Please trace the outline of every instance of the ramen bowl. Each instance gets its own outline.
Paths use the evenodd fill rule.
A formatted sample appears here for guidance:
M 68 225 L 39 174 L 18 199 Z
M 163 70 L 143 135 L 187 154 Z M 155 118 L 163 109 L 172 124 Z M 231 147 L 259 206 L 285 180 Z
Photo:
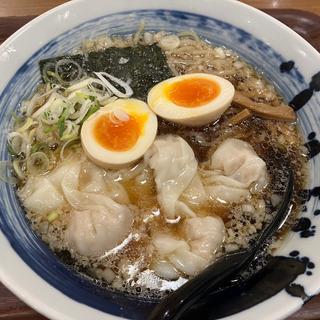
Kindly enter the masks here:
M 83 39 L 93 38 L 106 33 L 120 35 L 134 33 L 139 27 L 141 21 L 145 22 L 145 29 L 151 31 L 164 30 L 174 32 L 192 29 L 202 37 L 220 46 L 231 48 L 252 65 L 256 66 L 274 85 L 281 94 L 296 110 L 300 127 L 309 153 L 309 166 L 310 176 L 308 188 L 305 192 L 305 201 L 297 224 L 287 236 L 267 267 L 267 272 L 262 271 L 242 292 L 235 292 L 214 306 L 210 312 L 211 318 L 244 319 L 283 319 L 300 308 L 303 304 L 320 291 L 320 257 L 317 252 L 320 235 L 318 231 L 320 224 L 319 184 L 320 178 L 320 143 L 318 139 L 320 132 L 318 107 L 320 103 L 320 55 L 314 48 L 289 28 L 264 13 L 236 1 L 202 0 L 196 1 L 188 0 L 130 1 L 76 0 L 60 6 L 36 18 L 11 36 L 0 48 L 1 77 L 0 82 L 0 125 L 2 134 L 0 138 L 0 150 L 1 160 L 9 159 L 6 134 L 12 124 L 12 113 L 18 108 L 21 101 L 30 95 L 40 80 L 38 65 L 39 60 L 72 51 L 80 46 Z M 0 280 L 21 299 L 38 311 L 51 319 L 145 319 L 156 303 L 144 299 L 103 289 L 62 263 L 31 229 L 12 185 L 0 183 L 0 220 Z

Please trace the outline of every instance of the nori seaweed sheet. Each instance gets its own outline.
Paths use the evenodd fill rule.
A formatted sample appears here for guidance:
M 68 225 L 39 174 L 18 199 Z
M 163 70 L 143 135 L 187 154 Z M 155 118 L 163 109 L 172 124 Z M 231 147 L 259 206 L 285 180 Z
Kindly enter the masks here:
M 45 66 L 50 70 L 54 69 L 55 64 L 62 59 L 70 59 L 76 61 L 90 75 L 93 71 L 100 72 L 104 71 L 124 81 L 130 81 L 130 85 L 133 90 L 133 97 L 144 100 L 146 100 L 149 89 L 158 83 L 173 76 L 173 75 L 167 63 L 165 55 L 161 49 L 156 45 L 145 46 L 138 45 L 134 47 L 118 48 L 112 47 L 103 51 L 91 52 L 86 56 L 81 55 L 67 56 L 63 56 L 42 60 L 39 63 L 41 74 L 43 76 L 43 69 Z M 62 80 L 69 80 L 72 69 L 72 64 L 70 68 L 66 67 L 66 72 L 61 74 Z M 51 77 L 50 81 L 55 81 Z M 47 64 L 50 64 L 49 69 Z

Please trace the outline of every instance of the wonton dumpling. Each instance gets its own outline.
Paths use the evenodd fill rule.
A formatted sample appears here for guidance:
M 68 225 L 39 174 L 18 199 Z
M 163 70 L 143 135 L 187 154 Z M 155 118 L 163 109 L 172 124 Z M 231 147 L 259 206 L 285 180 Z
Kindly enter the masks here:
M 224 141 L 212 155 L 211 162 L 212 169 L 221 170 L 225 173 L 223 174 L 241 183 L 245 187 L 249 187 L 251 183 L 256 182 L 261 190 L 267 183 L 267 177 L 266 164 L 256 153 L 250 144 L 239 139 L 229 138 Z
M 65 235 L 65 240 L 68 245 L 80 254 L 88 256 L 98 256 L 120 244 L 129 234 L 133 221 L 133 216 L 129 208 L 125 205 L 120 204 L 113 200 L 110 195 L 113 190 L 121 190 L 121 187 L 110 189 L 106 180 L 102 180 L 104 177 L 99 168 L 84 161 L 71 160 L 65 162 L 47 175 L 35 178 L 31 177 L 21 191 L 20 196 L 23 203 L 26 208 L 40 214 L 46 214 L 65 205 L 69 204 L 73 209 L 70 213 L 69 221 Z M 90 168 L 90 177 L 86 177 L 88 181 L 83 191 L 80 188 L 80 178 L 81 170 Z M 111 195 L 115 198 L 120 195 L 116 193 Z
M 61 208 L 66 202 L 62 189 L 61 183 L 68 171 L 72 170 L 75 166 L 80 169 L 80 164 L 74 161 L 69 161 L 71 162 L 67 162 L 53 170 L 50 174 L 38 177 L 30 177 L 25 185 L 22 189 L 19 194 L 24 205 L 26 209 L 34 212 L 40 214 L 47 214 L 53 211 Z
M 218 185 L 213 185 L 209 186 L 206 188 L 208 192 L 211 199 L 214 199 L 224 203 L 237 203 L 244 199 L 250 195 L 250 191 L 248 189 L 242 188 L 238 188 L 230 186 L 222 185 L 216 184 Z
M 70 247 L 75 249 L 79 254 L 91 257 L 99 256 L 118 245 L 128 236 L 133 220 L 130 210 L 125 206 L 114 203 L 110 198 L 110 207 L 96 205 L 92 205 L 87 209 L 81 211 L 75 210 L 71 213 L 71 216 L 66 233 L 65 238 Z
M 178 239 L 168 234 L 163 233 L 159 233 L 154 235 L 152 239 L 154 246 L 157 251 L 159 255 L 159 262 L 155 262 L 153 265 L 154 270 L 158 276 L 165 278 L 170 274 L 170 279 L 174 279 L 179 277 L 179 272 L 188 275 L 194 275 L 206 266 L 206 259 L 203 258 L 192 253 L 190 247 L 186 241 Z M 170 273 L 167 271 L 170 270 Z
M 184 274 L 190 276 L 194 276 L 206 267 L 209 261 L 206 259 L 194 253 L 190 250 L 184 250 L 180 249 L 168 255 L 168 259 L 171 265 L 172 265 L 178 270 Z
M 82 179 L 86 181 L 85 185 L 81 189 L 82 192 L 98 193 L 107 194 L 114 200 L 119 203 L 128 204 L 130 201 L 127 192 L 120 182 L 114 181 L 107 178 L 106 173 L 104 169 L 97 166 L 90 161 L 86 161 L 82 166 Z
M 175 279 L 179 277 L 179 273 L 191 276 L 195 275 L 207 266 L 212 260 L 216 251 L 220 248 L 224 238 L 225 228 L 221 218 L 208 216 L 207 217 L 191 218 L 186 220 L 183 229 L 185 236 L 185 240 L 178 239 L 169 234 L 163 233 L 158 233 L 153 236 L 152 242 L 159 255 L 158 260 L 152 264 L 152 268 L 158 276 L 170 279 Z
M 174 280 L 178 279 L 180 275 L 178 271 L 179 270 L 176 270 L 172 264 L 170 264 L 167 260 L 163 260 L 161 261 L 156 261 L 155 263 L 151 264 L 150 268 L 159 276 L 166 279 L 170 280 Z
M 195 216 L 194 212 L 183 202 L 179 200 L 180 197 L 184 191 L 189 185 L 197 172 L 197 161 L 191 148 L 185 140 L 178 136 L 167 135 L 159 137 L 155 140 L 152 146 L 145 155 L 145 160 L 154 171 L 156 185 L 157 187 L 157 198 L 160 205 L 168 219 L 173 219 L 181 214 L 187 216 Z
M 62 207 L 65 202 L 63 195 L 59 192 L 49 179 L 42 177 L 38 179 L 31 179 L 34 181 L 29 181 L 24 187 L 21 193 L 21 197 L 23 204 L 26 209 L 39 214 L 47 214 L 53 211 Z M 29 196 L 23 197 L 22 194 L 24 194 Z
M 79 183 L 80 165 L 74 165 L 65 175 L 61 184 L 65 197 L 75 210 L 70 213 L 70 220 L 66 231 L 65 240 L 71 248 L 74 248 L 79 254 L 92 257 L 101 255 L 118 245 L 124 240 L 129 233 L 133 222 L 133 217 L 131 212 L 127 206 L 119 204 L 106 195 L 86 192 L 82 192 L 77 189 Z
M 239 202 L 248 196 L 250 193 L 249 189 L 252 184 L 255 184 L 256 190 L 261 191 L 267 184 L 267 171 L 266 164 L 256 153 L 249 143 L 237 139 L 229 138 L 223 142 L 213 154 L 211 158 L 210 166 L 212 170 L 206 180 L 206 189 L 210 197 L 211 198 L 223 202 L 231 202 L 235 203 Z
M 186 220 L 184 227 L 184 232 L 187 240 L 191 248 L 192 252 L 206 259 L 210 259 L 217 250 L 221 245 L 224 239 L 225 228 L 222 219 L 219 217 L 206 216 L 208 217 L 201 217 L 193 218 Z
M 86 183 L 82 183 L 81 191 L 85 192 L 102 193 L 103 193 L 105 188 L 104 175 L 104 170 L 91 162 L 87 161 L 82 167 L 82 178 L 85 182 Z
M 75 172 L 78 177 L 80 172 L 81 166 L 81 162 L 75 161 L 66 161 L 60 166 L 59 166 L 48 175 L 49 180 L 50 180 L 57 189 L 60 192 L 64 192 L 62 191 L 62 187 L 61 185 L 62 181 L 69 172 Z M 77 177 L 74 183 L 76 188 L 78 185 L 78 179 Z
M 182 199 L 187 203 L 192 206 L 199 206 L 204 204 L 207 200 L 207 196 L 206 191 L 200 178 L 199 174 L 196 174 L 189 185 L 185 190 L 182 195 Z
M 184 240 L 180 240 L 168 234 L 164 233 L 158 233 L 153 236 L 152 240 L 154 245 L 158 252 L 161 256 L 165 256 L 179 249 L 185 250 L 189 250 L 189 246 L 187 244 Z

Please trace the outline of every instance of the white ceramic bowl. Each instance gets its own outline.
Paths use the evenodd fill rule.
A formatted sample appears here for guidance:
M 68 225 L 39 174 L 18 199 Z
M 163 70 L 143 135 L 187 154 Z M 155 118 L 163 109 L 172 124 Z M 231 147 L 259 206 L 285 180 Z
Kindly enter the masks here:
M 320 235 L 316 232 L 320 225 L 319 216 L 319 189 L 315 188 L 319 183 L 320 167 L 319 160 L 320 144 L 317 139 L 320 131 L 318 106 L 320 105 L 320 81 L 319 77 L 320 55 L 310 45 L 294 32 L 276 20 L 257 10 L 236 1 L 204 0 L 142 0 L 138 1 L 118 0 L 80 0 L 69 2 L 50 11 L 33 20 L 10 37 L 0 48 L 0 67 L 1 71 L 0 86 L 0 125 L 2 133 L 6 133 L 10 127 L 12 111 L 18 107 L 20 101 L 31 93 L 40 77 L 37 66 L 38 59 L 65 53 L 79 46 L 81 39 L 93 37 L 107 31 L 111 33 L 127 33 L 135 31 L 143 18 L 146 24 L 146 29 L 178 31 L 192 28 L 202 36 L 220 45 L 232 48 L 263 72 L 269 78 L 288 101 L 301 92 L 299 97 L 310 98 L 298 112 L 299 122 L 308 147 L 312 151 L 310 159 L 310 192 L 296 232 L 290 233 L 278 254 L 300 262 L 302 267 L 298 276 L 288 280 L 285 274 L 274 282 L 284 281 L 283 290 L 256 305 L 229 316 L 229 320 L 281 319 L 299 309 L 306 300 L 319 292 L 320 286 L 320 256 L 316 253 L 320 242 Z M 59 262 L 56 258 L 29 228 L 12 187 L 1 183 L 0 218 L 0 280 L 19 297 L 31 306 L 51 319 L 91 319 L 117 319 L 121 316 L 144 320 L 147 312 L 153 307 L 149 302 L 108 292 L 95 288 L 90 282 L 76 274 Z M 0 136 L 0 149 L 1 159 L 7 159 L 6 134 Z M 294 61 L 294 66 L 290 71 L 282 73 L 279 68 L 280 64 L 289 60 Z

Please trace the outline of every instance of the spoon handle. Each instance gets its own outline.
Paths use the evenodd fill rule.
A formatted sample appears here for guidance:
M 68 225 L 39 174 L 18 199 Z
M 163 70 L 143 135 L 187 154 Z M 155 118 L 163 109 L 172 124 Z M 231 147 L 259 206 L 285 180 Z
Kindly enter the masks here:
M 252 254 L 251 250 L 238 252 L 228 255 L 224 258 L 218 260 L 213 264 L 208 267 L 198 275 L 190 281 L 186 282 L 183 286 L 171 294 L 155 307 L 148 320 L 159 320 L 166 319 L 164 320 L 178 319 L 183 312 L 197 300 L 208 292 L 215 288 L 231 275 L 242 268 Z
M 291 208 L 289 206 L 293 190 L 293 172 L 289 170 L 287 187 L 286 188 L 283 199 L 272 222 L 262 231 L 254 245 L 248 249 L 225 255 L 186 283 L 163 300 L 156 306 L 148 318 L 148 320 L 174 320 L 181 319 L 181 316 L 197 301 L 207 294 L 213 291 L 227 279 L 237 274 L 250 264 L 255 257 L 257 253 L 268 239 L 281 227 L 288 217 Z

